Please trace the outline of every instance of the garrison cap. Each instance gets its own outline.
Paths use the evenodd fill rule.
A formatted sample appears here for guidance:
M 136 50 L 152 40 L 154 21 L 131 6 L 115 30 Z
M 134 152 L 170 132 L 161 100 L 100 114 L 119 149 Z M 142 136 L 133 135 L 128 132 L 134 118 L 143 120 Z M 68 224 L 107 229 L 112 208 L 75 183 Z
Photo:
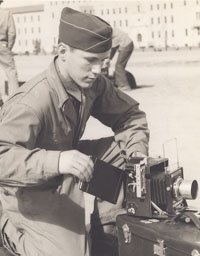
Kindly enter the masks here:
M 67 7 L 62 9 L 59 28 L 59 42 L 62 42 L 74 48 L 94 53 L 101 53 L 105 52 L 111 48 L 112 44 L 112 29 L 110 25 L 106 22 L 98 17 L 90 14 L 83 13 Z

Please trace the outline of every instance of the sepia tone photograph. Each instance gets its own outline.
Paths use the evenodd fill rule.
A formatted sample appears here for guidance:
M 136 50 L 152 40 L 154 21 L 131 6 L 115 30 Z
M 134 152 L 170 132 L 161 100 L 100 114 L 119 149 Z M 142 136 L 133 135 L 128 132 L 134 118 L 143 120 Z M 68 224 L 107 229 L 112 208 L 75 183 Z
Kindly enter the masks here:
M 200 195 L 197 190 L 200 179 L 200 85 L 200 0 L 76 0 L 72 1 L 24 0 L 0 0 L 0 217 L 1 240 L 0 245 L 0 255 L 45 256 L 106 256 L 183 255 L 200 256 Z

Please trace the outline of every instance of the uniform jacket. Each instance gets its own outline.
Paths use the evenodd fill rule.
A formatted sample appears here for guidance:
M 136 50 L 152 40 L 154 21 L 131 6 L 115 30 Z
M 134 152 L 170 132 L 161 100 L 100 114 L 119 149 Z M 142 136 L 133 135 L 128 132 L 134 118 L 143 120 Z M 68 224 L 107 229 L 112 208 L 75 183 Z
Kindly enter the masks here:
M 1 223 L 3 229 L 9 219 L 13 225 L 9 224 L 7 230 L 14 241 L 19 242 L 21 252 L 32 246 L 43 252 L 42 256 L 51 255 L 61 256 L 65 255 L 76 256 L 84 255 L 85 249 L 85 225 L 84 200 L 83 195 L 79 189 L 76 179 L 69 175 L 59 175 L 58 170 L 59 155 L 61 151 L 68 150 L 75 148 L 84 131 L 86 123 L 90 115 L 98 119 L 104 124 L 112 128 L 115 135 L 115 140 L 119 142 L 122 149 L 127 149 L 127 155 L 136 150 L 147 154 L 149 133 L 145 115 L 138 107 L 138 103 L 130 97 L 113 87 L 107 79 L 100 75 L 93 84 L 92 88 L 84 90 L 81 94 L 76 95 L 70 84 L 63 84 L 59 78 L 54 61 L 47 70 L 22 86 L 13 97 L 8 100 L 2 110 L 0 116 L 0 193 L 4 214 Z M 80 113 L 81 117 L 77 119 L 77 111 L 71 101 L 70 93 L 79 101 L 82 100 Z M 29 254 L 35 256 L 41 254 Z
M 9 50 L 10 48 L 11 50 L 15 42 L 16 35 L 16 31 L 14 21 L 12 15 L 8 10 L 0 9 L 0 41 L 7 42 Z

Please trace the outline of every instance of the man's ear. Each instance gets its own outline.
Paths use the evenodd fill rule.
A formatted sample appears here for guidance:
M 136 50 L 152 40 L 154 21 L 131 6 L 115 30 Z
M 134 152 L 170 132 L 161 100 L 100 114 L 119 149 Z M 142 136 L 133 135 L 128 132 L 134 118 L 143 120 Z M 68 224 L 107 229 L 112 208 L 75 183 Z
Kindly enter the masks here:
M 64 43 L 60 43 L 58 46 L 58 54 L 61 58 L 64 62 L 65 61 L 69 50 L 69 47 L 68 46 L 63 44 Z

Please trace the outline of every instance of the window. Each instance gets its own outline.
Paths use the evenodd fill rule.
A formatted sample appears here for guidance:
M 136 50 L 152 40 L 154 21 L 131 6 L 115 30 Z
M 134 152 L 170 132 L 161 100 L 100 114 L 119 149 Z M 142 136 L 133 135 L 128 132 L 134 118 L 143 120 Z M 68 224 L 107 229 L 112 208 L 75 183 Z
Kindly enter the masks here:
M 107 9 L 107 14 L 109 14 L 109 9 Z
M 173 8 L 173 3 L 170 4 L 171 8 Z
M 154 38 L 154 32 L 152 32 L 152 38 Z
M 174 21 L 174 17 L 172 15 L 171 17 L 171 23 L 175 22 Z
M 26 16 L 24 16 L 24 22 L 26 22 Z
M 164 18 L 164 22 L 167 23 L 167 17 L 165 16 Z
M 128 11 L 127 7 L 125 7 L 125 13 L 129 12 Z
M 33 22 L 33 16 L 31 16 L 31 22 Z
M 140 6 L 138 5 L 137 7 L 137 11 L 140 12 Z
M 150 5 L 150 9 L 152 12 L 153 8 L 153 5 Z
M 153 16 L 151 19 L 151 24 L 155 23 L 154 22 Z
M 113 26 L 116 27 L 116 21 L 113 21 Z
M 185 36 L 188 36 L 188 29 L 185 29 Z
M 184 0 L 184 6 L 188 5 L 187 4 L 186 0 Z
M 161 36 L 160 31 L 158 31 L 158 36 L 160 39 Z
M 119 12 L 121 15 L 121 8 L 119 8 Z
M 17 31 L 18 33 L 20 36 L 20 29 L 19 27 Z
M 40 21 L 40 16 L 38 14 L 38 21 Z
M 121 28 L 122 26 L 122 21 L 120 19 L 119 24 Z
M 113 14 L 115 14 L 115 9 L 113 9 Z
M 38 27 L 38 32 L 41 33 L 41 29 L 42 28 Z
M 34 28 L 32 26 L 31 31 L 33 34 L 34 32 Z
M 142 35 L 140 34 L 137 35 L 137 40 L 138 42 L 142 42 Z
M 157 22 L 158 20 L 158 24 L 160 24 L 160 17 L 158 17 Z
M 27 29 L 25 27 L 24 31 L 26 35 L 27 33 Z
M 21 46 L 21 40 L 18 40 L 18 45 Z
M 17 17 L 17 21 L 19 24 L 20 20 L 20 17 Z
M 157 10 L 161 9 L 160 8 L 159 4 L 157 4 Z
M 168 37 L 168 33 L 169 32 L 165 31 L 165 39 L 169 38 Z
M 27 46 L 28 45 L 28 41 L 26 39 L 25 41 L 25 45 Z
M 53 12 L 52 15 L 53 20 L 55 16 Z
M 105 14 L 104 13 L 103 8 L 101 11 L 101 15 Z
M 125 23 L 128 28 L 128 20 L 125 20 Z
M 164 9 L 166 9 L 166 3 L 164 3 Z
M 174 30 L 172 30 L 172 37 L 174 37 Z

